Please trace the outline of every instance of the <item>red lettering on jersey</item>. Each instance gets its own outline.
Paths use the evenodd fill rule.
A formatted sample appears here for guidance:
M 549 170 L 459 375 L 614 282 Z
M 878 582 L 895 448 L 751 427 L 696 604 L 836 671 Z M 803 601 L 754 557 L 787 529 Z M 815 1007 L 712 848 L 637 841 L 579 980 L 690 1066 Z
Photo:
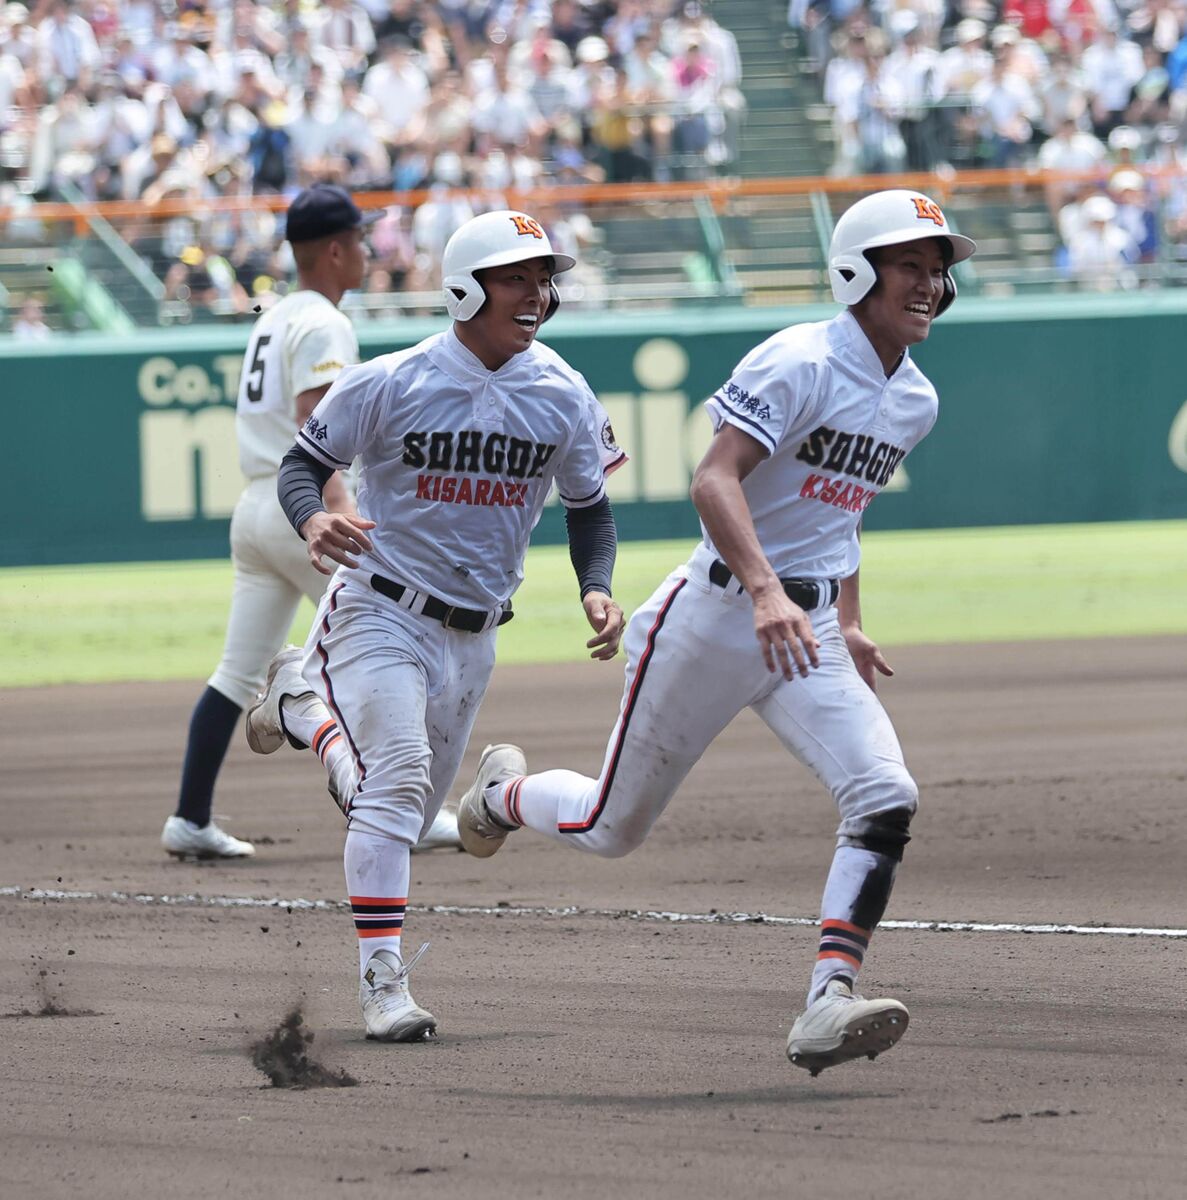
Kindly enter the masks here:
M 826 479 L 821 490 L 816 498 L 827 504 L 831 504 L 835 498 L 840 487 L 840 481 L 833 479 Z
M 853 490 L 853 494 L 848 506 L 848 510 L 852 512 L 860 512 L 863 508 L 863 498 L 865 495 L 865 489 L 855 484 Z
M 471 480 L 465 476 L 461 481 L 456 498 L 455 503 L 464 504 L 473 504 Z
M 442 502 L 449 503 L 453 503 L 456 492 L 458 481 L 456 477 L 443 477 L 440 498 Z
M 819 485 L 824 482 L 824 477 L 816 474 L 809 474 L 801 488 L 800 495 L 801 498 L 817 498 L 817 493 L 816 489 Z
M 478 479 L 475 485 L 475 504 L 489 506 L 490 502 L 489 495 L 491 484 L 489 480 L 483 479 Z
M 525 507 L 525 505 L 528 487 L 527 483 L 517 483 L 510 485 L 514 490 L 514 495 L 511 502 L 513 506 Z
M 915 206 L 918 220 L 931 220 L 936 226 L 943 228 L 946 224 L 944 214 L 937 204 L 923 197 L 914 197 L 913 202 Z
M 831 502 L 834 506 L 842 508 L 847 508 L 852 492 L 852 484 L 846 483 L 840 494 Z
M 495 481 L 491 490 L 490 496 L 487 502 L 491 505 L 496 505 L 500 506 L 506 504 L 504 486 L 501 481 Z
M 416 499 L 432 500 L 431 487 L 434 480 L 434 476 L 420 475 L 418 477 Z
M 543 239 L 545 235 L 542 227 L 535 219 L 528 217 L 515 215 L 510 218 L 514 225 L 519 236 L 531 236 L 537 239 Z

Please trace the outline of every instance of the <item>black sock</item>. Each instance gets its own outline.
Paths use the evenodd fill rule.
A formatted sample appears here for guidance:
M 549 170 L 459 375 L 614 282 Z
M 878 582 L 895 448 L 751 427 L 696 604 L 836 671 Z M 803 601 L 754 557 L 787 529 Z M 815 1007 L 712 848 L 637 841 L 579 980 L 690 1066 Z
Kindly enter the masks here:
M 176 815 L 201 826 L 207 825 L 211 818 L 214 785 L 242 709 L 209 685 L 201 695 L 192 713 L 182 773 L 180 791 Z

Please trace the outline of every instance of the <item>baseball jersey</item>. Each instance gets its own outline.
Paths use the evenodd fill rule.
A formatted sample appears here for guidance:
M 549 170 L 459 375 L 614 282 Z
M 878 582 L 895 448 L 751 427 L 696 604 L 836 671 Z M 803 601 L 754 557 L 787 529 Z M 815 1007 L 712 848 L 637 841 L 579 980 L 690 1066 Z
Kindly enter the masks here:
M 932 429 L 939 404 L 935 389 L 906 352 L 895 373 L 887 377 L 876 352 L 855 318 L 847 310 L 830 321 L 792 326 L 764 341 L 741 361 L 727 382 L 705 403 L 716 430 L 729 423 L 758 441 L 769 454 L 742 482 L 760 544 L 778 576 L 845 579 L 859 567 L 858 529 L 862 514 L 888 482 L 907 453 Z M 716 553 L 707 530 L 702 526 L 705 544 Z
M 344 372 L 297 435 L 297 444 L 327 467 L 339 469 L 357 457 L 359 469 L 358 510 L 378 526 L 369 533 L 374 550 L 359 557 L 361 572 L 375 572 L 464 608 L 493 609 L 505 602 L 519 585 L 530 534 L 555 481 L 563 505 L 589 507 L 605 495 L 605 474 L 624 461 L 605 413 L 582 376 L 551 350 L 537 342 L 492 373 L 463 345 L 451 328 L 409 349 L 382 356 Z
M 344 368 L 359 361 L 358 343 L 351 323 L 326 296 L 311 289 L 289 293 L 255 323 L 251 332 L 239 384 L 236 423 L 241 469 L 248 480 L 277 474 L 283 455 L 290 449 L 297 425 L 296 399 L 301 393 L 332 383 Z

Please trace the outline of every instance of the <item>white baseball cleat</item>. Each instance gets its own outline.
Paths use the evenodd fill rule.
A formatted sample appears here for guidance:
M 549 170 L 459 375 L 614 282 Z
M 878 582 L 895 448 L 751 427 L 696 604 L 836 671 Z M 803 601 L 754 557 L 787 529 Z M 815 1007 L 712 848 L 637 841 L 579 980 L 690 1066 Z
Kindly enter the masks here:
M 436 1018 L 416 1004 L 408 988 L 407 978 L 413 967 L 428 948 L 429 943 L 424 943 L 408 963 L 402 963 L 396 954 L 388 950 L 377 951 L 368 961 L 360 985 L 360 1001 L 368 1039 L 392 1042 L 410 1042 L 435 1037 L 437 1024 Z
M 188 820 L 175 815 L 167 818 L 161 836 L 161 844 L 168 854 L 179 859 L 191 858 L 206 859 L 227 859 L 253 857 L 255 852 L 252 843 L 234 838 L 218 826 L 213 820 L 205 826 L 199 826 Z
M 789 1034 L 786 1053 L 792 1063 L 809 1071 L 814 1078 L 822 1070 L 862 1056 L 872 1059 L 895 1045 L 906 1030 L 909 1020 L 908 1009 L 896 999 L 867 1000 L 853 993 L 846 979 L 834 978 L 828 982 L 825 993 L 809 1006 L 795 1022 Z
M 280 748 L 287 739 L 295 747 L 305 749 L 304 745 L 293 740 L 282 725 L 281 704 L 286 697 L 296 698 L 314 694 L 299 670 L 304 651 L 299 647 L 290 645 L 285 647 L 274 657 L 269 665 L 265 687 L 246 714 L 246 732 L 248 744 L 253 751 L 260 754 L 271 754 Z
M 488 785 L 528 774 L 526 760 L 521 748 L 512 744 L 501 743 L 489 745 L 482 752 L 475 781 L 460 800 L 457 813 L 458 829 L 462 846 L 470 855 L 486 858 L 496 853 L 513 828 L 495 820 L 485 803 L 484 792 Z
M 428 829 L 412 849 L 413 854 L 438 849 L 455 849 L 460 851 L 464 849 L 460 837 L 457 810 L 443 806 L 439 811 Z

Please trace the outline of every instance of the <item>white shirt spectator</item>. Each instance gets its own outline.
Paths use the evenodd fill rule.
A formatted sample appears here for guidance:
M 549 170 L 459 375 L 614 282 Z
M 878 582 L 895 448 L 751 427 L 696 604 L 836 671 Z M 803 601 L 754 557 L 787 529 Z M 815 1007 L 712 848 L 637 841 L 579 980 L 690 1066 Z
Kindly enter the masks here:
M 1099 40 L 1086 48 L 1080 61 L 1087 89 L 1094 102 L 1110 113 L 1121 112 L 1128 106 L 1133 86 L 1145 71 L 1140 48 L 1133 42 L 1118 38 L 1114 30 L 1102 30 Z
M 215 79 L 213 66 L 207 54 L 202 50 L 179 37 L 157 48 L 150 58 L 154 79 L 173 88 L 182 82 L 190 82 L 204 95 L 213 89 Z
M 1092 134 L 1084 131 L 1065 129 L 1047 141 L 1038 152 L 1038 165 L 1045 169 L 1075 171 L 1092 169 L 1107 158 L 1107 150 L 1103 143 Z
M 1092 196 L 1081 207 L 1082 225 L 1073 234 L 1068 244 L 1069 267 L 1074 277 L 1084 286 L 1092 290 L 1108 291 L 1135 286 L 1132 264 L 1137 258 L 1137 248 L 1131 236 L 1115 223 L 1116 208 L 1106 196 Z
M 70 13 L 65 4 L 58 4 L 48 19 L 43 22 L 37 32 L 37 44 L 39 68 L 43 79 L 60 78 L 74 83 L 83 72 L 97 69 L 101 60 L 101 54 L 91 26 L 81 15 Z
M 939 66 L 940 55 L 936 50 L 912 40 L 905 42 L 888 55 L 882 70 L 896 81 L 901 97 L 901 109 L 898 116 L 917 119 L 929 108 L 942 98 L 942 83 Z
M 18 58 L 9 52 L 0 53 L 0 128 L 7 124 L 8 111 L 13 105 L 17 96 L 25 86 L 26 74 Z
M 1039 106 L 1031 88 L 1021 77 L 1008 73 L 998 73 L 976 85 L 970 95 L 974 109 L 984 114 L 992 132 L 1019 142 L 1029 136 L 1030 123 L 1038 116 Z
M 445 185 L 435 184 L 430 189 L 430 196 L 414 213 L 412 225 L 412 234 L 417 250 L 428 255 L 432 262 L 439 263 L 447 240 L 463 224 L 475 215 L 466 197 L 459 195 L 450 196 Z
M 424 111 L 428 103 L 430 91 L 427 77 L 419 65 L 404 51 L 396 51 L 371 67 L 363 81 L 363 94 L 374 101 L 383 125 L 397 134 Z
M 940 55 L 940 78 L 944 96 L 957 98 L 970 96 L 975 87 L 992 75 L 993 56 L 976 41 L 963 45 L 955 45 Z
M 376 47 L 372 23 L 367 11 L 352 0 L 326 0 L 321 12 L 318 34 L 322 45 L 330 49 L 338 57 L 345 71 L 354 72 L 361 70 Z

